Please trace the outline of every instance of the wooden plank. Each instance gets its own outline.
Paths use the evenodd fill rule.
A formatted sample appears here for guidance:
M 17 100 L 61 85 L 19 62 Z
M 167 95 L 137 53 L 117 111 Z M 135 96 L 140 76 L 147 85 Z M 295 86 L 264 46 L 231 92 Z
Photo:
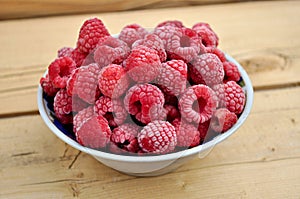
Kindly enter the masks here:
M 300 84 L 300 66 L 300 40 L 296 39 L 300 32 L 299 22 L 300 14 L 299 9 L 300 1 L 276 1 L 274 2 L 252 2 L 237 4 L 229 4 L 209 6 L 200 6 L 185 8 L 185 12 L 180 8 L 138 11 L 116 13 L 94 14 L 105 22 L 111 33 L 118 33 L 124 24 L 138 23 L 145 27 L 151 27 L 162 20 L 171 19 L 175 16 L 189 26 L 199 21 L 208 21 L 220 36 L 220 48 L 241 62 L 249 73 L 255 88 L 260 89 L 296 85 Z M 0 21 L 0 45 L 4 47 L 0 49 L 0 115 L 18 112 L 36 112 L 36 96 L 34 90 L 37 86 L 40 77 L 49 64 L 56 56 L 56 51 L 63 46 L 75 46 L 78 30 L 84 20 L 92 16 L 90 15 L 71 16 L 38 19 L 6 21 Z M 20 103 L 10 104 L 13 99 L 22 99 Z M 267 29 L 265 24 L 269 24 Z
M 0 20 L 3 19 L 21 18 L 28 17 L 46 16 L 53 15 L 70 14 L 74 14 L 96 12 L 105 12 L 120 11 L 138 9 L 152 9 L 166 7 L 178 7 L 196 5 L 213 4 L 220 3 L 241 2 L 238 0 L 166 0 L 148 0 L 144 1 L 134 0 L 119 0 L 115 1 L 101 0 L 94 0 L 82 1 L 74 0 L 62 2 L 58 0 L 48 0 L 44 1 L 34 0 L 29 1 L 19 0 L 12 1 L 6 0 L 1 0 Z
M 71 198 L 73 197 L 92 198 L 101 196 L 105 198 L 150 198 L 180 198 L 184 197 L 193 198 L 200 196 L 207 198 L 298 198 L 300 190 L 300 124 L 300 106 L 296 99 L 299 99 L 300 87 L 256 92 L 253 110 L 246 122 L 238 131 L 227 140 L 216 146 L 210 154 L 203 159 L 196 159 L 185 165 L 173 173 L 155 178 L 137 178 L 121 174 L 99 163 L 89 155 L 81 153 L 65 144 L 49 131 L 39 116 L 25 116 L 12 118 L 0 119 L 0 179 L 0 197 L 9 198 L 16 198 L 20 197 L 33 198 L 38 196 Z

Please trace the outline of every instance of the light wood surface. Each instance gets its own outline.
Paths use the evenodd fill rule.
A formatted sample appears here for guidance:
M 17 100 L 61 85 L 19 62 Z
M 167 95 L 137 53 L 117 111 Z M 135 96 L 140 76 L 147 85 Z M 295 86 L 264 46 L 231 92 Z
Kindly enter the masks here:
M 163 20 L 175 18 L 183 21 L 185 25 L 190 26 L 199 21 L 205 21 L 211 24 L 220 37 L 220 48 L 241 62 L 249 73 L 255 89 L 253 109 L 245 124 L 231 137 L 217 146 L 203 159 L 197 158 L 174 172 L 166 175 L 152 178 L 138 178 L 122 174 L 99 163 L 89 155 L 82 153 L 59 140 L 44 124 L 37 111 L 36 94 L 39 79 L 51 61 L 55 58 L 57 49 L 63 46 L 74 46 L 79 28 L 83 20 L 92 16 L 85 15 L 0 21 L 0 152 L 0 198 L 252 198 L 300 198 L 300 81 L 300 1 L 273 1 L 271 2 L 253 2 L 166 9 L 135 11 L 116 13 L 94 14 L 105 22 L 111 33 L 116 33 L 126 24 L 135 22 L 145 27 L 150 27 Z

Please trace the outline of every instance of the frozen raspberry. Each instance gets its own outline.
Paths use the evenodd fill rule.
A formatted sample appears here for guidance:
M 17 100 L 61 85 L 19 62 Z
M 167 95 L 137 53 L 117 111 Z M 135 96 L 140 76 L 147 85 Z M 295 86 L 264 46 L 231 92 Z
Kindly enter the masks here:
M 170 35 L 169 40 L 168 38 L 166 49 L 168 56 L 169 59 L 180 59 L 186 61 L 184 62 L 189 62 L 193 60 L 200 52 L 201 40 L 197 34 L 196 32 L 191 29 L 187 28 L 181 28 L 171 34 Z
M 71 57 L 74 61 L 76 63 L 76 67 L 78 67 L 82 66 L 88 54 L 86 53 L 81 52 L 78 48 L 75 48 L 71 53 Z
M 231 128 L 237 121 L 237 117 L 235 113 L 229 111 L 228 109 L 224 108 L 219 108 L 221 109 L 217 109 L 213 115 L 211 121 L 211 128 L 215 131 L 221 133 L 219 132 L 224 132 Z
M 127 89 L 129 87 L 130 81 L 123 67 L 119 65 L 113 64 L 111 64 L 101 69 L 98 79 L 98 84 L 99 88 L 102 93 L 103 94 L 111 98 L 117 98 L 123 94 Z
M 174 106 L 177 107 L 178 107 L 178 97 L 171 93 L 170 90 L 169 90 L 165 87 L 161 85 L 156 84 L 156 85 L 163 93 L 165 100 L 165 104 L 169 104 Z
M 209 138 L 208 137 L 210 129 L 209 126 L 210 128 L 211 119 L 203 123 L 199 123 L 198 126 L 198 130 L 200 134 L 200 142 L 208 141 Z
M 156 83 L 166 88 L 169 92 L 166 93 L 171 94 L 177 96 L 183 93 L 186 87 L 187 75 L 187 66 L 185 62 L 181 60 L 173 60 L 162 63 L 162 68 L 156 80 Z
M 52 97 L 56 95 L 55 94 L 60 90 L 57 88 L 55 88 L 49 78 L 49 76 L 47 73 L 46 76 L 41 78 L 40 80 L 40 84 L 43 89 L 43 90 L 47 95 Z
M 58 50 L 58 57 L 71 57 L 72 52 L 74 49 L 70 47 L 64 47 Z
M 201 22 L 196 24 L 191 28 L 196 31 L 198 35 L 202 38 L 202 43 L 207 47 L 217 47 L 218 45 L 218 41 L 219 39 L 217 35 L 212 29 L 209 24 Z
M 156 120 L 150 123 L 142 129 L 140 133 L 138 135 L 138 139 L 139 145 L 144 152 L 152 153 L 157 154 L 163 154 L 168 153 L 173 151 L 177 143 L 177 139 L 176 132 L 174 126 L 169 123 L 170 122 Z
M 234 63 L 226 61 L 227 62 L 223 62 L 223 66 L 225 74 L 224 81 L 234 81 L 236 82 L 240 80 L 240 75 L 239 71 L 237 67 Z
M 206 53 L 210 53 L 214 54 L 219 58 L 222 63 L 226 61 L 226 57 L 224 53 L 219 49 L 215 47 L 205 47 L 205 51 Z
M 72 123 L 73 118 L 72 115 L 72 97 L 70 97 L 67 93 L 65 89 L 60 89 L 56 94 L 54 98 L 54 103 L 53 105 L 55 114 L 59 121 L 64 124 Z
M 161 27 L 157 27 L 153 32 L 153 34 L 157 35 L 162 41 L 164 45 L 165 50 L 166 48 L 170 37 L 176 33 L 174 32 L 180 31 L 180 28 L 175 27 L 171 26 L 163 26 Z
M 101 20 L 97 18 L 93 18 L 85 21 L 81 28 L 79 33 L 79 37 L 77 42 L 77 46 L 80 51 L 84 53 L 90 53 L 96 46 L 100 38 L 110 35 L 108 31 Z
M 236 114 L 240 114 L 243 110 L 245 103 L 245 94 L 243 90 L 236 82 L 232 81 L 229 81 L 224 84 L 225 98 L 226 108 L 230 111 Z
M 172 105 L 166 104 L 165 103 L 164 107 L 166 111 L 166 113 L 167 121 L 171 122 L 176 119 L 181 117 L 180 114 L 179 110 L 177 109 L 178 108 Z
M 125 58 L 129 55 L 130 49 L 127 45 L 126 43 L 119 39 L 115 38 L 111 36 L 107 36 L 107 37 L 102 38 L 97 45 L 97 46 L 94 53 L 94 59 L 98 64 L 101 67 L 108 66 L 106 65 L 113 64 L 121 64 Z
M 80 128 L 82 124 L 83 124 L 90 118 L 94 115 L 95 115 L 93 108 L 93 106 L 90 106 L 78 112 L 73 118 L 73 131 L 76 133 Z
M 125 61 L 125 68 L 129 76 L 135 81 L 139 83 L 146 83 L 150 82 L 156 78 L 160 71 L 161 67 L 161 62 L 156 50 L 148 48 L 149 47 L 143 46 L 137 46 L 137 47 L 133 49 L 128 57 Z
M 148 34 L 147 30 L 140 26 L 141 25 L 135 24 L 130 24 L 132 25 L 128 25 L 123 28 L 120 33 L 119 38 L 120 39 L 128 44 L 129 47 L 131 47 L 131 46 L 136 40 L 143 39 L 146 34 Z
M 72 98 L 72 112 L 75 113 L 80 111 L 88 107 L 89 106 L 91 105 L 80 98 L 76 95 L 73 95 Z
M 124 102 L 125 108 L 130 114 L 135 116 L 137 120 L 145 124 L 147 124 L 152 121 L 159 119 L 163 116 L 164 117 L 163 113 L 164 111 L 163 106 L 165 101 L 164 98 L 163 93 L 156 86 L 149 84 L 139 84 L 130 88 L 127 93 L 124 99 Z
M 175 128 L 177 137 L 177 146 L 181 147 L 185 147 L 187 148 L 196 146 L 200 144 L 200 133 L 196 127 L 195 128 L 194 124 L 188 123 L 178 118 L 172 122 L 172 124 Z
M 115 127 L 122 124 L 126 119 L 128 114 L 125 109 L 121 100 L 119 99 L 112 99 L 108 97 L 104 96 L 101 96 L 95 103 L 94 107 L 94 111 L 96 114 L 104 116 L 108 121 L 110 126 L 113 127 Z
M 217 84 L 212 87 L 212 88 L 216 94 L 218 101 L 218 107 L 223 107 L 227 106 L 225 104 L 225 90 L 224 85 L 222 82 L 221 84 Z
M 137 125 L 126 123 L 116 128 L 112 131 L 111 140 L 112 142 L 122 149 L 130 152 L 135 153 L 140 149 L 138 144 L 137 137 L 138 134 L 140 129 L 139 128 Z
M 189 68 L 190 72 L 189 72 L 191 80 L 197 84 L 203 84 L 211 86 L 218 84 L 222 82 L 224 78 L 224 72 L 223 65 L 219 58 L 214 54 L 209 53 L 205 53 L 200 55 L 196 57 L 196 59 L 192 61 L 190 66 Z
M 195 85 L 188 88 L 184 93 L 179 100 L 179 106 L 180 112 L 182 117 L 189 122 L 203 123 L 204 122 L 208 120 L 212 117 L 213 113 L 216 109 L 217 105 L 217 98 L 213 90 L 207 86 L 200 84 L 199 85 Z
M 79 98 L 90 104 L 94 104 L 99 94 L 97 90 L 98 80 L 98 75 L 100 71 L 100 69 L 98 65 L 94 63 L 86 66 L 83 66 L 77 69 L 78 71 L 75 70 L 68 82 L 67 88 L 68 90 L 68 94 L 74 95 L 77 94 Z
M 163 42 L 157 35 L 153 34 L 148 34 L 142 39 L 136 41 L 132 44 L 132 48 L 134 48 L 140 45 L 147 46 L 145 47 L 151 48 L 157 51 L 159 58 L 160 56 L 160 61 L 162 62 L 166 61 L 167 57 L 167 56 L 166 52 L 164 48 L 164 44 Z
M 184 26 L 182 22 L 177 20 L 169 20 L 162 22 L 157 25 L 156 28 L 162 27 L 165 26 L 170 26 L 179 28 L 183 28 Z
M 66 86 L 67 81 L 71 73 L 76 67 L 75 63 L 71 58 L 67 57 L 60 57 L 62 58 L 58 58 L 51 63 L 48 68 L 49 79 L 56 88 L 65 88 Z
M 109 127 L 108 122 L 103 116 L 92 116 L 82 124 L 78 131 L 76 133 L 76 138 L 79 143 L 84 146 L 97 149 L 102 148 L 106 146 L 110 139 L 111 133 L 111 131 Z

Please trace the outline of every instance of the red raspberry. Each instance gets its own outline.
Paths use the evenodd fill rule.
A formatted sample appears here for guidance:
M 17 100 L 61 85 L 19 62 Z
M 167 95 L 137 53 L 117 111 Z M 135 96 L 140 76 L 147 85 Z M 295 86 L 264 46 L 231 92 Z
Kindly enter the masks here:
M 208 141 L 209 138 L 208 137 L 210 129 L 209 126 L 210 128 L 211 119 L 203 123 L 199 123 L 198 126 L 198 130 L 200 134 L 200 142 L 204 142 Z
M 49 78 L 49 76 L 47 73 L 46 76 L 41 78 L 40 80 L 40 84 L 43 89 L 43 90 L 47 95 L 52 97 L 56 95 L 55 94 L 60 90 L 57 88 L 55 88 Z
M 163 113 L 164 111 L 163 106 L 165 101 L 164 98 L 163 93 L 156 86 L 149 84 L 139 84 L 130 88 L 127 93 L 124 99 L 124 102 L 125 108 L 130 114 L 135 116 L 137 120 L 145 124 L 147 124 L 152 121 L 159 119 L 161 119 L 161 117 L 164 117 Z
M 110 35 L 108 31 L 101 20 L 97 18 L 92 18 L 94 19 L 89 19 L 85 21 L 81 28 L 79 33 L 79 37 L 77 42 L 77 46 L 80 51 L 84 53 L 90 53 L 96 46 L 100 38 L 101 39 L 103 37 L 108 36 Z
M 58 58 L 51 63 L 48 68 L 49 79 L 56 88 L 65 88 L 66 86 L 67 81 L 72 71 L 76 68 L 76 64 L 75 63 L 71 58 L 67 57 L 60 57 L 62 58 Z
M 219 56 L 218 57 L 222 63 L 226 61 L 226 57 L 224 53 L 219 49 L 215 47 L 205 47 L 205 52 L 207 53 L 211 53 L 217 55 L 215 56 Z
M 75 48 L 71 53 L 71 57 L 74 61 L 76 63 L 76 67 L 78 67 L 82 66 L 85 61 L 86 58 L 88 54 L 86 53 L 81 52 L 78 48 Z
M 66 124 L 72 123 L 73 118 L 72 115 L 72 97 L 70 97 L 67 93 L 65 89 L 60 89 L 56 94 L 54 98 L 54 102 L 53 105 L 55 114 L 58 119 L 61 123 Z
M 62 47 L 62 48 L 58 50 L 58 57 L 71 57 L 72 52 L 74 49 L 70 47 Z
M 133 124 L 126 123 L 116 128 L 112 131 L 111 140 L 112 142 L 122 149 L 130 152 L 135 153 L 140 149 L 138 144 L 137 137 L 138 134 L 140 130 L 138 126 Z
M 165 100 L 165 104 L 167 104 L 174 105 L 172 106 L 178 107 L 178 97 L 173 94 L 165 87 L 161 85 L 157 85 L 156 83 L 156 85 L 163 93 Z
M 135 81 L 139 83 L 146 83 L 150 82 L 156 78 L 160 71 L 161 67 L 161 62 L 156 50 L 151 49 L 145 46 L 138 46 L 131 51 L 131 53 L 125 61 L 125 67 L 127 71 L 129 76 Z
M 225 91 L 224 84 L 222 83 L 220 84 L 214 85 L 212 88 L 216 94 L 216 95 L 218 99 L 218 107 L 223 107 L 227 106 L 225 104 Z
M 141 25 L 136 24 L 132 24 L 124 27 L 121 31 L 119 37 L 119 39 L 127 43 L 130 48 L 131 46 L 136 40 L 143 39 L 146 34 L 148 34 L 147 30 L 140 26 Z
M 224 81 L 234 81 L 236 82 L 240 80 L 240 75 L 239 71 L 237 67 L 234 63 L 226 61 L 227 62 L 223 62 L 223 66 L 225 74 Z
M 180 28 L 175 27 L 171 26 L 164 26 L 160 27 L 157 27 L 153 32 L 153 34 L 157 35 L 162 41 L 164 45 L 165 50 L 167 47 L 168 42 L 170 37 L 176 33 L 174 32 L 180 31 Z
M 245 94 L 243 90 L 236 82 L 232 81 L 229 81 L 224 84 L 225 98 L 226 108 L 230 111 L 236 114 L 240 114 L 243 110 L 245 103 Z
M 145 47 L 151 48 L 157 51 L 159 58 L 160 56 L 160 61 L 162 62 L 166 61 L 167 57 L 167 56 L 166 52 L 164 48 L 164 44 L 163 42 L 157 35 L 153 34 L 148 34 L 142 39 L 136 41 L 132 44 L 132 48 L 134 48 L 140 45 L 147 46 Z
M 202 38 L 202 43 L 207 47 L 217 47 L 218 45 L 218 41 L 219 39 L 217 35 L 212 29 L 209 24 L 200 22 L 202 23 L 198 23 L 193 26 L 192 29 L 196 31 L 198 35 Z
M 192 61 L 189 69 L 190 71 L 190 77 L 194 83 L 199 84 L 205 84 L 211 86 L 218 84 L 222 82 L 224 78 L 224 72 L 223 65 L 219 58 L 214 54 L 208 53 L 207 53 L 199 55 L 195 60 Z
M 130 81 L 123 67 L 119 65 L 113 64 L 111 64 L 107 66 L 101 69 L 101 70 L 98 77 L 98 85 L 101 92 L 105 95 L 111 98 L 117 98 L 121 96 L 127 89 L 129 87 Z
M 183 28 L 184 26 L 182 22 L 177 20 L 169 20 L 162 22 L 157 25 L 156 28 L 162 27 L 165 26 L 170 26 L 179 28 Z
M 128 114 L 125 109 L 121 100 L 119 99 L 112 99 L 108 97 L 104 96 L 101 96 L 95 103 L 94 107 L 94 111 L 96 114 L 104 116 L 108 121 L 110 126 L 113 127 L 115 127 L 122 124 L 126 119 Z
M 176 132 L 174 126 L 169 123 L 170 122 L 156 120 L 150 123 L 142 129 L 140 133 L 138 135 L 138 139 L 139 145 L 144 152 L 159 154 L 163 154 L 171 152 L 174 150 L 177 143 L 177 139 Z
M 80 111 L 74 116 L 73 121 L 73 131 L 76 133 L 80 128 L 82 124 L 83 124 L 90 118 L 94 115 L 95 115 L 94 111 L 93 106 L 90 106 Z
M 196 127 L 193 124 L 189 123 L 186 122 L 178 118 L 172 122 L 172 124 L 175 128 L 177 137 L 177 146 L 181 147 L 185 147 L 187 148 L 197 146 L 200 144 L 200 133 Z
M 179 107 L 181 115 L 184 118 L 189 122 L 203 123 L 204 122 L 208 120 L 212 117 L 213 113 L 216 109 L 217 105 L 217 98 L 213 90 L 207 86 L 200 84 L 199 85 L 195 85 L 188 88 L 187 89 L 184 93 L 179 100 Z
M 167 119 L 167 121 L 171 122 L 176 119 L 181 117 L 180 114 L 179 109 L 178 111 L 177 107 L 173 106 L 174 105 L 165 104 L 164 107 L 166 111 Z
M 91 105 L 90 104 L 84 101 L 76 95 L 73 95 L 72 98 L 72 112 L 75 113 L 73 112 L 78 112 L 87 107 Z
M 76 138 L 79 143 L 84 146 L 97 149 L 102 148 L 106 146 L 110 139 L 111 133 L 111 131 L 109 127 L 108 122 L 103 116 L 92 116 L 82 124 L 78 131 L 76 133 Z
M 168 92 L 166 93 L 171 94 L 177 96 L 183 93 L 186 87 L 187 73 L 187 66 L 185 62 L 181 60 L 172 60 L 161 64 L 162 68 L 156 80 L 158 85 L 160 85 L 166 88 Z
M 108 66 L 106 65 L 113 64 L 121 64 L 125 58 L 129 55 L 130 49 L 127 45 L 126 43 L 119 39 L 115 38 L 111 36 L 108 36 L 101 39 L 100 40 L 95 50 L 94 55 L 94 59 L 98 64 L 101 67 Z
M 221 109 L 217 109 L 212 117 L 211 122 L 211 128 L 215 131 L 219 133 L 222 132 L 224 132 L 231 128 L 237 121 L 237 117 L 235 113 L 229 111 L 228 109 L 224 108 L 219 108 Z
M 94 63 L 89 65 L 78 68 L 78 71 L 75 70 L 71 76 L 71 78 L 69 79 L 67 87 L 68 87 L 68 93 L 71 94 L 77 94 L 79 98 L 90 104 L 94 104 L 99 94 L 97 90 L 98 81 L 98 76 L 100 69 L 98 65 Z

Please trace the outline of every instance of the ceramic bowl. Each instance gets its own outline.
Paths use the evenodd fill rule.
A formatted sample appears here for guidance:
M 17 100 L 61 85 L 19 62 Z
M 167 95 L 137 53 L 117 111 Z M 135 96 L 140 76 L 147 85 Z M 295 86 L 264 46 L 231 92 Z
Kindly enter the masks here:
M 235 125 L 227 131 L 218 135 L 211 140 L 203 144 L 193 148 L 173 153 L 163 155 L 151 156 L 133 156 L 119 155 L 101 151 L 85 147 L 76 142 L 76 140 L 63 131 L 59 123 L 53 119 L 47 106 L 46 101 L 43 96 L 43 92 L 41 86 L 38 87 L 38 106 L 41 117 L 45 123 L 54 134 L 64 142 L 77 149 L 92 156 L 103 164 L 116 170 L 129 175 L 140 176 L 155 176 L 164 174 L 172 171 L 196 157 L 204 158 L 216 144 L 220 143 L 237 131 L 240 126 L 244 123 L 249 114 L 252 107 L 253 99 L 253 88 L 248 75 L 241 65 L 234 59 L 230 56 L 226 54 L 226 58 L 237 65 L 242 78 L 243 88 L 246 94 L 246 101 L 244 109 Z

